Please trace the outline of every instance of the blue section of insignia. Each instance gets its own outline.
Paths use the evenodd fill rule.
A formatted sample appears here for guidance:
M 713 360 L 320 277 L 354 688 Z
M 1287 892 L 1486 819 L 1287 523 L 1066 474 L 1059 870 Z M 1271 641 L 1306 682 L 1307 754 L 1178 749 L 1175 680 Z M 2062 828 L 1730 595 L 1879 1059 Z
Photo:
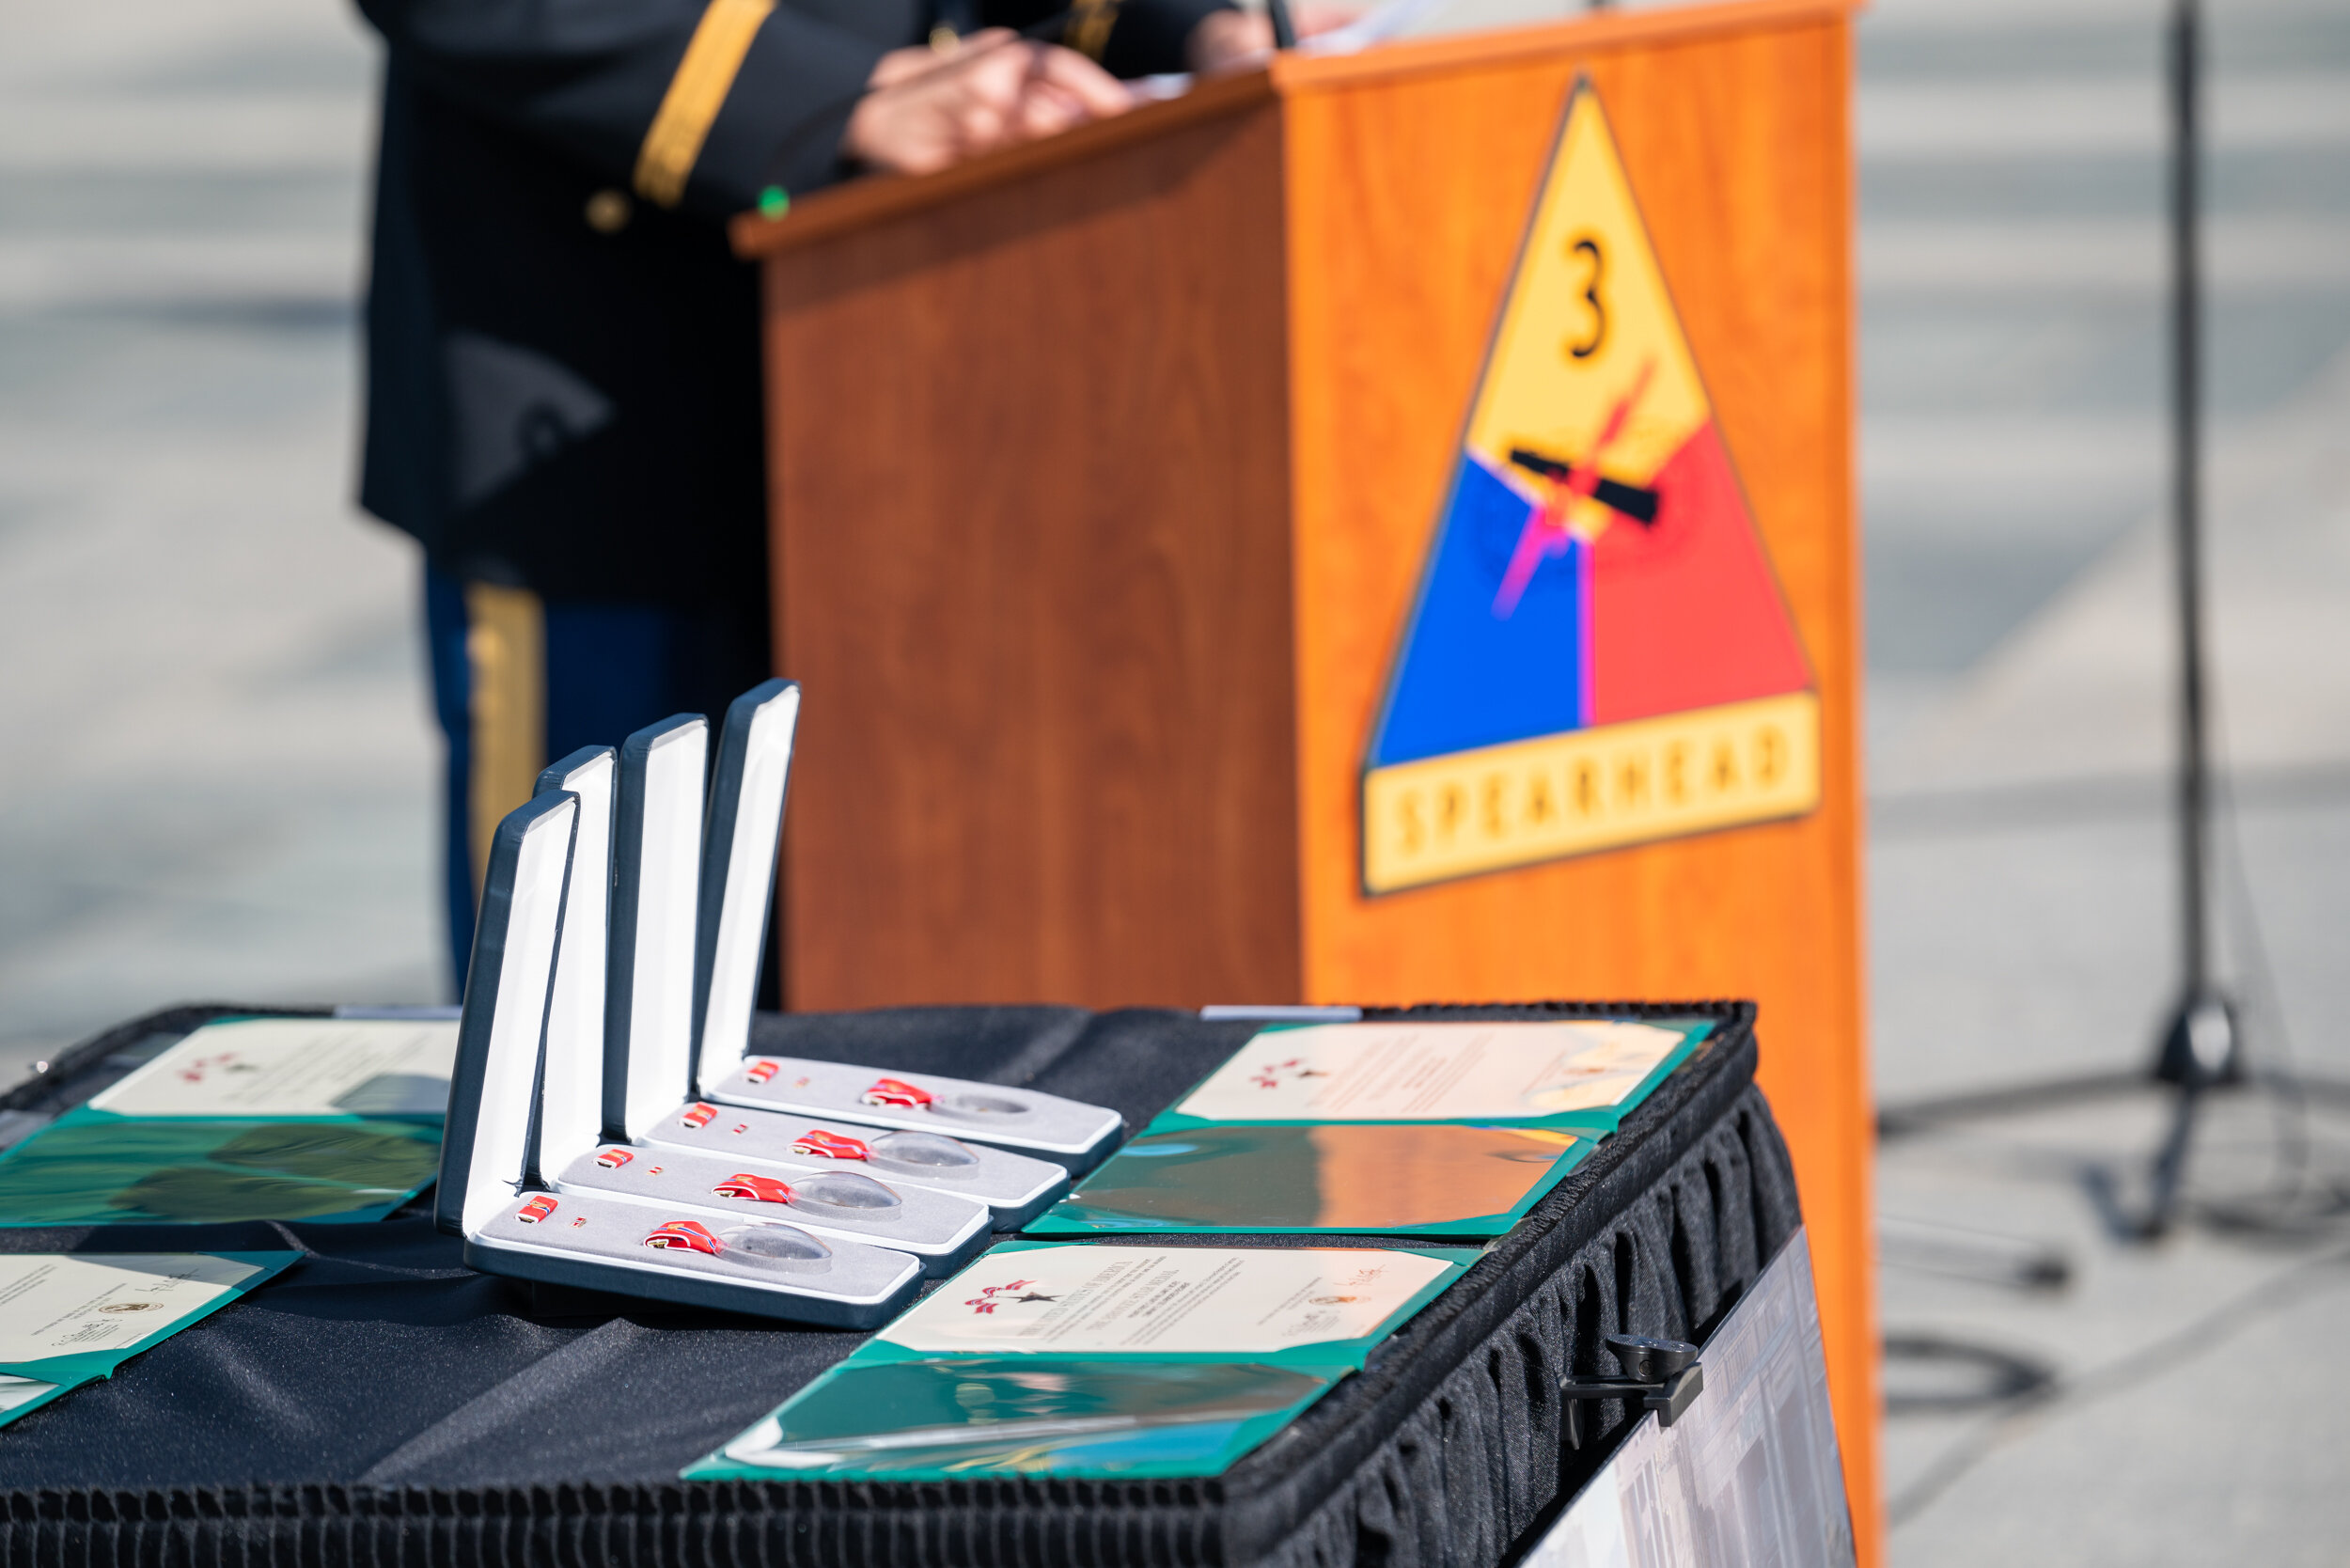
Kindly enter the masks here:
M 1580 544 L 1542 563 L 1509 618 L 1496 617 L 1494 604 L 1517 541 L 1533 510 L 1528 501 L 1478 461 L 1464 454 L 1444 518 L 1433 566 L 1422 588 L 1371 750 L 1371 766 L 1384 766 L 1583 728 L 1585 639 L 1580 629 L 1589 551 Z

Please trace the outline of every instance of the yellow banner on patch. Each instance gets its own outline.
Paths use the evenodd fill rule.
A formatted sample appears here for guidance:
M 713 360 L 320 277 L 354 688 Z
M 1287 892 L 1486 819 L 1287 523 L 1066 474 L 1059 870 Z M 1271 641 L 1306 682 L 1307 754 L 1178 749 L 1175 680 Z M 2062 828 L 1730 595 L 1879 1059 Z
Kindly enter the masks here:
M 1817 696 L 1802 691 L 1370 769 L 1363 783 L 1365 890 L 1374 894 L 1650 840 L 1802 815 L 1817 808 L 1820 792 Z

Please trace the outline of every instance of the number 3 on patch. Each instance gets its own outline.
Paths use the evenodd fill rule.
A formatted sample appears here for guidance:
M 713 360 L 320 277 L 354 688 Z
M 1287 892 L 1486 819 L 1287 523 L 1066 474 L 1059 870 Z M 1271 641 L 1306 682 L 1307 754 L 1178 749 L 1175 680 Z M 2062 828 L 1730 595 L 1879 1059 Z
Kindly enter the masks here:
M 1598 353 L 1606 340 L 1607 321 L 1606 308 L 1600 297 L 1600 289 L 1605 270 L 1605 253 L 1599 242 L 1587 233 L 1576 238 L 1569 247 L 1569 259 L 1584 261 L 1588 267 L 1582 297 L 1590 308 L 1590 322 L 1588 334 L 1581 341 L 1570 341 L 1565 347 L 1572 359 L 1586 359 Z

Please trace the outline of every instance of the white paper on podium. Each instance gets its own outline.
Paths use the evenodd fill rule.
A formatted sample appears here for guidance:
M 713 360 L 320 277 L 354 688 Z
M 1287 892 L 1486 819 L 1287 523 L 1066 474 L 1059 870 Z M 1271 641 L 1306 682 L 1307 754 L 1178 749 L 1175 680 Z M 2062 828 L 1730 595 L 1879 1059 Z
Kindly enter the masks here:
M 1441 13 L 1452 0 L 1386 0 L 1340 27 L 1298 40 L 1297 53 L 1305 55 L 1350 55 L 1392 39 L 1415 24 Z M 1130 91 L 1137 102 L 1153 102 L 1182 97 L 1196 82 L 1193 72 L 1177 72 L 1142 77 L 1128 84 Z
M 1352 54 L 1393 39 L 1417 23 L 1434 17 L 1449 7 L 1451 0 L 1389 0 L 1370 8 L 1343 26 L 1298 40 L 1298 51 L 1304 55 Z
M 1829 1403 L 1808 1242 L 1799 1230 L 1703 1347 L 1703 1391 L 1669 1429 L 1646 1415 L 1517 1568 L 1730 1568 L 1751 1563 L 1813 1564 L 1840 1568 L 1855 1563 L 1855 1549 Z

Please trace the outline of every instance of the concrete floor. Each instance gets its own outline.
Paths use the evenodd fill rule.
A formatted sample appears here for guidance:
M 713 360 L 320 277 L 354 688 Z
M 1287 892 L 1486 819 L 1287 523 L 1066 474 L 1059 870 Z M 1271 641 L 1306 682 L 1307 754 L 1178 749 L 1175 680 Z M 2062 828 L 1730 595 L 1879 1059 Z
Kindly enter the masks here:
M 112 0 L 75 8 L 7 0 L 0 55 L 0 724 L 18 739 L 0 753 L 0 1072 L 44 1054 L 111 1019 L 179 998 L 439 1000 L 445 983 L 431 924 L 430 804 L 435 762 L 411 610 L 416 570 L 404 540 L 360 519 L 351 504 L 358 287 L 373 65 L 358 24 L 342 7 L 278 0 Z
M 0 722 L 20 740 L 0 753 L 0 1077 L 139 1008 L 195 996 L 425 1001 L 445 988 L 431 921 L 434 744 L 424 698 L 411 551 L 349 504 L 371 46 L 344 8 L 292 0 L 106 0 L 78 8 L 0 4 Z M 1864 456 L 1871 606 L 1872 878 L 1875 1074 L 1888 1104 L 2141 1063 L 2169 998 L 2174 924 L 2163 774 L 2167 746 L 2157 0 L 1884 0 L 1859 23 Z M 2345 1308 L 2350 1232 L 2320 1200 L 2350 1176 L 2350 1121 L 2338 1099 L 2291 1110 L 2252 1093 L 2217 1100 L 2195 1149 L 2189 1225 L 2158 1247 L 2122 1239 L 2166 1104 L 2132 1094 L 1945 1125 L 1887 1143 L 1880 1167 L 1896 1564 L 2349 1560 L 2350 1355 L 2326 1327 Z M 2350 1082 L 2350 1041 L 2329 1027 L 2350 996 L 2350 12 L 2336 0 L 2211 0 L 2216 58 L 2211 189 L 2214 629 L 2232 807 L 2225 838 L 2226 950 L 2261 1061 Z M 1486 24 L 1557 9 L 1519 0 L 1461 0 L 1439 25 Z M 2019 1280 L 2059 1260 L 2061 1288 Z

